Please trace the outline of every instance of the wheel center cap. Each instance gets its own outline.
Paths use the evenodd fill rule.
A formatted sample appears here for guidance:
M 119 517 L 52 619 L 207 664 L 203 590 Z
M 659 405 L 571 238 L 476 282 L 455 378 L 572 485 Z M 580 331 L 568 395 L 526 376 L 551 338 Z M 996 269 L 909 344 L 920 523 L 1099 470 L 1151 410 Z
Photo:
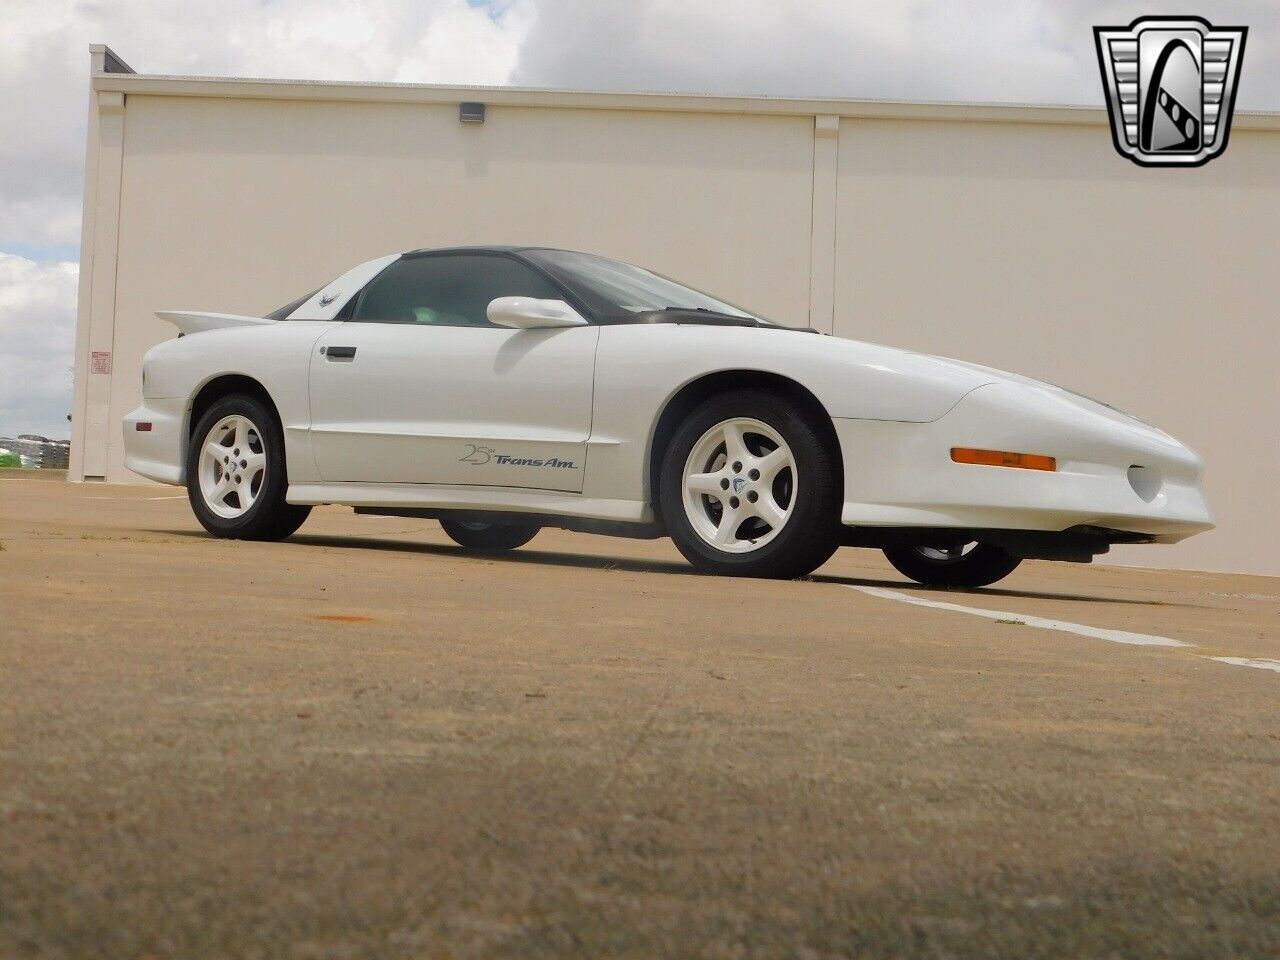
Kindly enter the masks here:
M 740 476 L 734 478 L 732 482 L 733 489 L 735 493 L 740 492 L 746 485 L 746 480 Z

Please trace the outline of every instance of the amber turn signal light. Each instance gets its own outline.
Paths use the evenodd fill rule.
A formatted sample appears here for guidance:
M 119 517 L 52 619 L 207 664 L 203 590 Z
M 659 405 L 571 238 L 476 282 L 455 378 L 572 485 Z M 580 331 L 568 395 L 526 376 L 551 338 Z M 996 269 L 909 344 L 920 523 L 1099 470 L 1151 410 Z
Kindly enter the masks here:
M 958 463 L 1019 468 L 1046 471 L 1056 471 L 1056 458 L 1049 456 L 1034 454 L 958 447 L 951 449 L 951 459 Z

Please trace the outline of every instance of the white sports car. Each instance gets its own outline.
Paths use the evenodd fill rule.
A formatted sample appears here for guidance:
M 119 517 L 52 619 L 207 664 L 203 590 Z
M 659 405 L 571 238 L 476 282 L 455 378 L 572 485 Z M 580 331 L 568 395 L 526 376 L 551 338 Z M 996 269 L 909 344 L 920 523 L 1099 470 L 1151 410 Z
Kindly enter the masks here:
M 216 537 L 277 540 L 295 532 L 316 503 L 346 504 L 363 513 L 438 519 L 451 538 L 469 549 L 518 548 L 545 526 L 637 537 L 669 536 L 695 567 L 724 574 L 796 578 L 817 568 L 841 545 L 879 548 L 908 577 L 927 584 L 975 587 L 1001 580 L 1025 557 L 1086 561 L 1115 543 L 1174 542 L 1213 526 L 1199 486 L 1201 459 L 1179 441 L 1113 408 L 1057 387 L 987 368 L 782 326 L 646 270 L 597 256 L 551 249 L 486 247 L 419 251 L 373 260 L 264 317 L 162 311 L 181 334 L 147 352 L 143 369 L 143 404 L 124 420 L 127 468 L 156 481 L 186 485 L 196 517 Z

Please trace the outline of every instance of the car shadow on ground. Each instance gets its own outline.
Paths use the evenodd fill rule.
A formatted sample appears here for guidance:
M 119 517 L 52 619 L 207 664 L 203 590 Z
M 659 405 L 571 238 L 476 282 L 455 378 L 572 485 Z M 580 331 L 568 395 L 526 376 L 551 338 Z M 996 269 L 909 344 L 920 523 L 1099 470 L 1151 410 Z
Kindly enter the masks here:
M 701 575 L 688 565 L 678 561 L 644 560 L 595 554 L 551 551 L 528 547 L 517 550 L 491 552 L 471 551 L 453 544 L 440 544 L 362 536 L 301 534 L 288 537 L 287 543 L 301 545 L 347 549 L 372 550 L 458 558 L 463 557 L 490 561 L 598 569 L 619 570 L 629 572 Z M 212 539 L 204 531 L 181 530 L 156 530 L 151 532 L 203 539 Z
M 509 562 L 584 568 L 618 570 L 632 572 L 698 575 L 688 564 L 677 561 L 646 560 L 595 554 L 540 550 L 536 545 L 515 550 L 486 552 L 471 550 L 452 544 L 438 544 L 349 536 L 317 535 L 294 535 L 289 542 L 319 546 L 396 551 L 487 560 L 497 562 Z
M 691 576 L 713 576 L 695 570 L 686 563 L 679 561 L 645 560 L 596 554 L 541 550 L 531 547 L 518 550 L 487 553 L 467 550 L 455 545 L 361 536 L 302 534 L 289 537 L 289 543 L 331 548 L 385 551 L 447 557 L 470 557 L 494 562 L 515 563 Z M 1175 602 L 989 587 L 976 589 L 928 587 L 905 580 L 884 580 L 817 573 L 805 579 L 809 582 L 846 586 L 868 586 L 936 596 L 953 596 L 1000 597 L 1143 606 L 1195 607 Z M 205 532 L 188 530 L 158 530 L 152 532 L 196 538 L 209 538 Z

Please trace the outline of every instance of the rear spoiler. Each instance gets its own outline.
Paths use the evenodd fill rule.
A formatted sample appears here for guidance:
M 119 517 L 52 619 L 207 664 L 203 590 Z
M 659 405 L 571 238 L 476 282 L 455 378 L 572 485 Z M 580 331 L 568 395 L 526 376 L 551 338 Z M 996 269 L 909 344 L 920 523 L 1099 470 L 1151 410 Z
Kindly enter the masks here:
M 207 312 L 173 311 L 157 311 L 155 316 L 171 323 L 179 329 L 179 336 L 218 329 L 234 327 L 272 324 L 277 322 L 266 318 Z

